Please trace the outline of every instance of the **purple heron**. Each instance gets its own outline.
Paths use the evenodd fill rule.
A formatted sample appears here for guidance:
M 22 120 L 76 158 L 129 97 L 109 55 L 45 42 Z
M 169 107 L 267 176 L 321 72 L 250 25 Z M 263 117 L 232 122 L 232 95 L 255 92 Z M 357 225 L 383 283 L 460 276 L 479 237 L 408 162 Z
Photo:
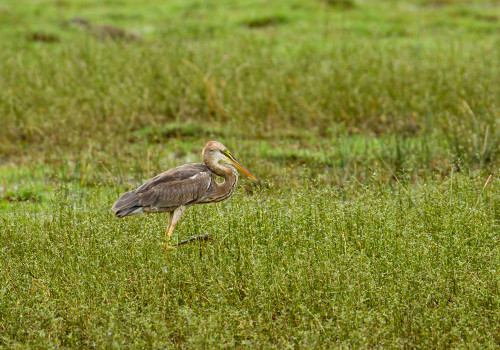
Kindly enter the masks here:
M 136 189 L 125 193 L 114 203 L 112 209 L 117 217 L 122 217 L 136 215 L 142 213 L 156 213 L 169 212 L 169 220 L 165 236 L 165 244 L 168 250 L 177 246 L 167 246 L 175 226 L 185 211 L 190 205 L 218 202 L 229 198 L 234 191 L 238 178 L 238 169 L 255 181 L 252 174 L 240 163 L 234 158 L 224 145 L 216 141 L 210 141 L 203 149 L 202 154 L 204 164 L 197 163 L 187 164 L 169 170 L 154 177 Z M 223 183 L 217 183 L 215 175 L 225 178 Z M 190 241 L 195 239 L 191 239 L 178 244 Z

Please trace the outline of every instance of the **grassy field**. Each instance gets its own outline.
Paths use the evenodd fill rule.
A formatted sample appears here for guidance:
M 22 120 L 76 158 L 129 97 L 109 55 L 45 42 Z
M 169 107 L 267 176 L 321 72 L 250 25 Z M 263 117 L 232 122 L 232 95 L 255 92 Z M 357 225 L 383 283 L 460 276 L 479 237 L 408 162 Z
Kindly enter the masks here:
M 425 0 L 405 1 L 301 0 L 261 1 L 116 1 L 25 0 L 0 4 L 0 208 L 0 348 L 220 348 L 500 348 L 500 111 L 500 4 L 496 1 Z M 184 163 L 201 161 L 201 149 L 209 139 L 222 141 L 257 178 L 255 182 L 242 178 L 235 194 L 226 202 L 189 208 L 174 232 L 173 241 L 211 232 L 215 242 L 189 244 L 167 254 L 160 248 L 168 216 L 154 215 L 117 219 L 109 209 L 117 196 L 164 170 Z

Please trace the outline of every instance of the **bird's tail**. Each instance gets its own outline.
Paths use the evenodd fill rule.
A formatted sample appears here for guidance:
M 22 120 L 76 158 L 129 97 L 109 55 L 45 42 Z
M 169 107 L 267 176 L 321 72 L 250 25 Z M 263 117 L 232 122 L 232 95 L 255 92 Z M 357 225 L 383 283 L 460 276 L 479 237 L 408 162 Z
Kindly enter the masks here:
M 142 213 L 143 209 L 139 204 L 139 198 L 137 194 L 133 190 L 123 194 L 113 205 L 112 210 L 115 211 L 115 216 L 120 217 L 134 215 Z

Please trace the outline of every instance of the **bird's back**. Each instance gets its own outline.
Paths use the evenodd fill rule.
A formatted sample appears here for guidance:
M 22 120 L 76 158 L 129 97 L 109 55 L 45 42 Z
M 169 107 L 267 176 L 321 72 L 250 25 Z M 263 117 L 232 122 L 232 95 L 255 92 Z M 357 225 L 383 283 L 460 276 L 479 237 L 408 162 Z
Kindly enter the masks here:
M 145 212 L 166 212 L 171 211 L 180 206 L 190 205 L 202 198 L 212 185 L 213 177 L 212 171 L 203 164 L 195 163 L 180 166 L 169 170 L 154 177 L 135 190 L 124 193 L 114 204 L 112 208 L 116 213 L 114 214 L 120 217 L 138 214 Z

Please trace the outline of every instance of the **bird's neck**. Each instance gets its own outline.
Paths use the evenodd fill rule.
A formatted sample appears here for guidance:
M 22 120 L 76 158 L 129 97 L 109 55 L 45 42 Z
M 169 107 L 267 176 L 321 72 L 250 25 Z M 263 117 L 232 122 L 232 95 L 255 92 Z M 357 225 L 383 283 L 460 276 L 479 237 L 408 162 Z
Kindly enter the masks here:
M 226 193 L 230 195 L 233 191 L 236 185 L 238 178 L 238 173 L 235 167 L 231 165 L 220 165 L 219 172 L 213 172 L 224 178 L 225 181 L 222 183 L 217 183 L 218 192 L 222 194 L 222 193 Z
M 211 171 L 217 175 L 222 177 L 225 181 L 221 183 L 216 183 L 214 197 L 217 197 L 216 201 L 225 199 L 231 195 L 236 185 L 238 178 L 238 174 L 237 169 L 233 166 L 228 164 L 222 165 L 217 162 L 205 159 L 205 164 Z
M 231 165 L 227 164 L 223 165 L 216 163 L 214 164 L 207 164 L 208 167 L 217 175 L 221 177 L 225 180 L 221 185 L 233 186 L 237 181 L 238 179 L 238 173 L 235 167 Z

